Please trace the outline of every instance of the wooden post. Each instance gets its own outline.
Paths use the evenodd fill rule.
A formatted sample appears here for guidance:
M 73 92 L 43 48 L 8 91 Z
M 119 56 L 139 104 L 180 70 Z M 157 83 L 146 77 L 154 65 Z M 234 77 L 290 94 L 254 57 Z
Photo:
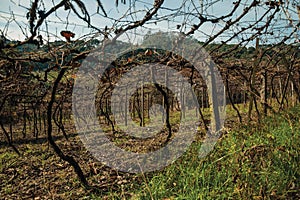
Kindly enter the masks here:
M 126 89 L 125 94 L 125 126 L 127 126 L 128 122 L 127 113 L 128 115 L 127 111 L 128 107 L 128 91 L 127 86 L 126 84 L 125 88 L 126 86 L 125 91 Z
M 185 93 L 183 86 L 184 84 L 182 80 L 181 85 L 180 91 L 182 92 L 180 92 L 181 96 L 181 106 L 182 118 L 185 119 L 185 98 L 184 91 Z
M 252 88 L 254 87 L 255 83 L 255 75 L 257 70 L 257 66 L 259 63 L 258 54 L 259 56 L 259 38 L 256 38 L 256 57 L 255 59 L 252 68 L 253 66 L 252 73 L 250 79 L 250 98 L 248 114 L 248 121 L 251 121 L 251 115 L 253 107 L 254 101 L 255 96 L 254 96 Z
M 214 66 L 210 60 L 210 63 L 208 63 L 209 67 L 208 76 L 208 83 L 209 95 L 211 99 L 211 101 L 210 105 L 212 113 L 212 117 L 211 128 L 212 134 L 217 134 L 221 129 L 222 128 L 221 125 L 220 117 L 218 99 L 218 92 L 216 82 L 217 81 L 214 72 Z
M 145 124 L 144 119 L 144 85 L 143 87 L 144 82 L 142 80 L 141 91 L 141 117 L 142 123 L 141 124 L 143 128 Z
M 263 104 L 263 112 L 265 117 L 267 114 L 267 71 L 265 68 L 263 71 L 262 78 L 263 82 L 261 92 L 261 101 Z

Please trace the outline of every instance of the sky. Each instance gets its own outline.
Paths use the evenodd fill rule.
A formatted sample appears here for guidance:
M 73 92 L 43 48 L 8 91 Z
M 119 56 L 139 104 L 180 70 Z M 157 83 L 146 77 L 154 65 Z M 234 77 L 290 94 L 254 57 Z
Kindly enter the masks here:
M 152 1 L 135 1 L 131 0 L 131 2 L 135 2 L 134 7 L 129 10 L 128 0 L 126 5 L 120 3 L 116 8 L 115 1 L 109 0 L 102 0 L 103 6 L 107 13 L 112 19 L 104 18 L 100 9 L 100 14 L 96 14 L 97 8 L 96 0 L 85 0 L 86 6 L 91 15 L 92 23 L 97 27 L 103 29 L 105 26 L 112 27 L 118 26 L 122 23 L 126 23 L 126 20 L 140 19 L 152 5 Z M 30 6 L 30 0 L 0 0 L 0 29 L 10 40 L 24 40 L 29 35 L 28 22 L 26 15 Z M 74 15 L 61 8 L 55 15 L 51 15 L 47 21 L 47 26 L 44 24 L 38 33 L 51 40 L 60 40 L 64 39 L 59 34 L 61 30 L 69 30 L 76 33 L 76 38 L 79 39 L 88 35 L 93 35 L 94 31 L 90 28 Z M 158 14 L 162 16 L 166 16 L 165 19 L 157 23 L 149 23 L 144 27 L 135 31 L 138 40 L 140 39 L 139 35 L 144 35 L 149 31 L 153 32 L 160 31 L 177 31 L 177 25 L 182 25 L 182 21 L 187 21 L 191 25 L 199 22 L 199 20 L 191 15 L 182 15 L 179 11 L 176 15 L 168 18 L 168 14 L 175 12 L 167 9 L 162 9 Z M 204 12 L 206 15 L 221 16 L 227 13 L 232 9 L 234 0 L 203 0 L 205 5 L 209 3 L 218 2 L 210 6 L 206 6 L 207 8 Z M 221 29 L 226 23 L 221 21 L 217 24 L 205 23 L 195 35 L 198 40 L 203 41 Z M 189 9 L 193 9 L 193 5 L 200 7 L 201 0 L 184 0 L 180 1 L 170 0 L 165 0 L 163 7 L 172 9 L 180 7 L 184 1 L 186 7 L 181 9 L 181 12 L 188 12 Z M 292 30 L 287 20 L 282 18 L 287 18 L 283 12 L 277 16 L 277 27 L 272 28 L 279 33 L 273 37 L 278 37 L 281 35 L 287 35 Z M 254 16 L 258 16 L 264 12 L 266 8 L 260 8 L 253 11 L 243 18 L 243 20 L 236 28 L 232 26 L 232 31 L 220 36 L 217 41 L 226 40 L 233 32 L 238 30 L 238 26 L 249 21 L 256 20 Z M 57 0 L 44 0 L 39 9 L 49 10 L 54 5 L 61 1 Z M 127 18 L 122 18 L 124 14 L 132 11 L 138 11 Z M 293 19 L 298 19 L 296 12 L 290 12 Z M 243 4 L 248 4 L 252 1 L 242 0 Z M 185 28 L 187 30 L 191 27 L 187 25 L 186 27 L 182 26 L 184 31 Z M 241 35 L 234 40 L 238 41 L 244 35 Z M 237 13 L 241 13 L 244 7 L 242 6 Z M 118 19 L 122 22 L 116 23 Z M 271 37 L 267 40 L 273 40 Z M 298 36 L 300 35 L 298 30 Z

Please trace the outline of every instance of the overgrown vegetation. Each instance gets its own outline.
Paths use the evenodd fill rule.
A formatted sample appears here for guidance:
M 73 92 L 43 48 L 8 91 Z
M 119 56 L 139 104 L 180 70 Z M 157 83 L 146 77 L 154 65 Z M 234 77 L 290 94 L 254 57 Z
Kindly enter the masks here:
M 299 199 L 299 142 L 300 62 L 299 33 L 300 5 L 297 0 L 284 1 L 202 0 L 173 1 L 155 0 L 151 2 L 118 0 L 110 1 L 54 0 L 50 1 L 40 0 L 2 2 L 9 10 L 0 12 L 0 83 L 0 199 L 137 199 Z M 149 173 L 133 174 L 117 171 L 96 160 L 80 139 L 74 126 L 81 119 L 87 126 L 93 112 L 87 112 L 95 106 L 98 121 L 110 141 L 124 150 L 142 153 L 154 151 L 163 147 L 175 137 L 181 119 L 190 119 L 187 110 L 195 111 L 196 122 L 186 128 L 189 132 L 195 125 L 198 135 L 191 147 L 181 158 L 162 170 Z M 225 97 L 227 101 L 227 116 L 222 136 L 212 152 L 205 158 L 198 158 L 199 150 L 207 129 L 223 128 L 218 119 L 220 110 L 215 100 L 224 101 Z M 185 78 L 195 93 L 191 98 L 187 97 L 183 79 L 171 75 L 163 68 L 146 72 L 154 80 L 161 74 L 162 83 L 145 84 L 143 75 L 134 73 L 131 79 L 120 83 L 121 78 L 143 65 L 151 63 L 170 67 Z M 122 129 L 132 119 L 138 130 L 151 124 L 158 125 L 149 116 L 156 116 L 163 128 L 154 136 L 144 139 L 130 135 Z M 82 80 L 80 86 L 91 95 L 81 99 L 85 104 L 76 107 L 78 101 L 74 100 L 73 89 Z M 103 74 L 94 71 L 100 61 L 104 61 L 106 68 Z M 119 85 L 124 94 L 118 93 L 114 103 L 111 99 L 114 89 Z M 128 109 L 113 113 L 113 103 Z M 192 100 L 198 101 L 200 109 L 189 105 Z M 134 85 L 136 89 L 131 96 L 126 92 Z M 175 81 L 175 91 L 171 91 L 169 81 Z M 95 85 L 83 87 L 85 82 L 95 81 Z M 86 60 L 90 65 L 80 74 Z M 199 54 L 201 63 L 192 63 Z M 182 35 L 189 45 L 181 45 Z M 98 143 L 93 150 L 103 151 Z M 112 156 L 117 157 L 114 151 L 105 151 Z M 119 125 L 115 117 L 120 117 L 123 121 Z M 221 77 L 215 78 L 214 72 L 220 72 Z M 203 64 L 208 65 L 209 70 L 202 70 Z M 210 56 L 203 55 L 203 47 Z M 89 99 L 95 100 L 89 108 Z M 225 84 L 217 88 L 216 82 Z M 113 58 L 107 62 L 104 58 Z M 91 141 L 97 140 L 97 134 Z
M 173 164 L 165 169 L 161 172 L 156 172 L 145 177 L 141 186 L 137 185 L 134 191 L 131 191 L 132 199 L 296 199 L 300 198 L 300 169 L 299 165 L 300 161 L 299 149 L 300 143 L 300 106 L 294 108 L 266 118 L 259 124 L 252 126 L 240 126 L 225 133 L 220 139 L 214 150 L 205 158 L 199 159 L 198 155 L 201 143 L 195 142 L 189 151 Z M 110 198 L 119 199 L 121 193 L 111 193 Z
M 0 177 L 2 181 L 0 186 L 2 197 L 14 198 L 21 195 L 25 198 L 33 197 L 58 198 L 109 199 L 298 199 L 300 195 L 300 169 L 299 165 L 300 127 L 300 106 L 282 111 L 278 114 L 272 115 L 255 125 L 238 125 L 226 131 L 219 140 L 214 149 L 206 158 L 198 158 L 201 142 L 196 141 L 184 155 L 174 163 L 161 171 L 144 174 L 132 175 L 110 170 L 96 161 L 82 146 L 77 137 L 70 136 L 69 142 L 58 136 L 56 140 L 63 150 L 76 157 L 88 176 L 90 182 L 99 185 L 99 192 L 82 189 L 71 167 L 61 160 L 57 158 L 45 140 L 41 139 L 37 141 L 20 143 L 18 147 L 23 153 L 22 158 L 7 147 L 1 147 Z

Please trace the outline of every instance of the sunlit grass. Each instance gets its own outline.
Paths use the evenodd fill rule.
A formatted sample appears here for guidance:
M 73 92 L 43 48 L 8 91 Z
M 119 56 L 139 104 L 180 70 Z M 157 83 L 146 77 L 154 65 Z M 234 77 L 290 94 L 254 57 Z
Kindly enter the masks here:
M 144 181 L 143 186 L 137 186 L 135 193 L 140 199 L 182 199 L 271 199 L 291 199 L 299 197 L 300 191 L 300 167 L 299 169 L 300 158 L 299 154 L 300 138 L 299 108 L 295 108 L 286 112 L 264 119 L 260 126 L 252 127 L 247 127 L 229 132 L 220 139 L 215 148 L 208 156 L 203 159 L 198 159 L 198 150 L 202 144 L 194 143 L 189 151 L 173 164 L 167 167 L 164 171 L 155 173 L 148 181 Z

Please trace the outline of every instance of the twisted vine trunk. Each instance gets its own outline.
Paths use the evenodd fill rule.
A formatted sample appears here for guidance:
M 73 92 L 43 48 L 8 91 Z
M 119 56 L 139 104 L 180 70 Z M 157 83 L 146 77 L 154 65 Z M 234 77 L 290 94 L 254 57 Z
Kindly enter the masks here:
M 85 177 L 81 168 L 74 158 L 70 156 L 64 154 L 55 142 L 52 136 L 52 113 L 53 105 L 55 101 L 56 91 L 57 93 L 58 86 L 61 80 L 67 69 L 68 68 L 62 68 L 57 77 L 54 83 L 51 94 L 51 98 L 48 104 L 47 109 L 47 123 L 48 127 L 47 132 L 48 140 L 50 144 L 54 150 L 57 155 L 63 160 L 69 163 L 74 169 L 80 181 L 85 187 L 89 187 L 89 185 Z

